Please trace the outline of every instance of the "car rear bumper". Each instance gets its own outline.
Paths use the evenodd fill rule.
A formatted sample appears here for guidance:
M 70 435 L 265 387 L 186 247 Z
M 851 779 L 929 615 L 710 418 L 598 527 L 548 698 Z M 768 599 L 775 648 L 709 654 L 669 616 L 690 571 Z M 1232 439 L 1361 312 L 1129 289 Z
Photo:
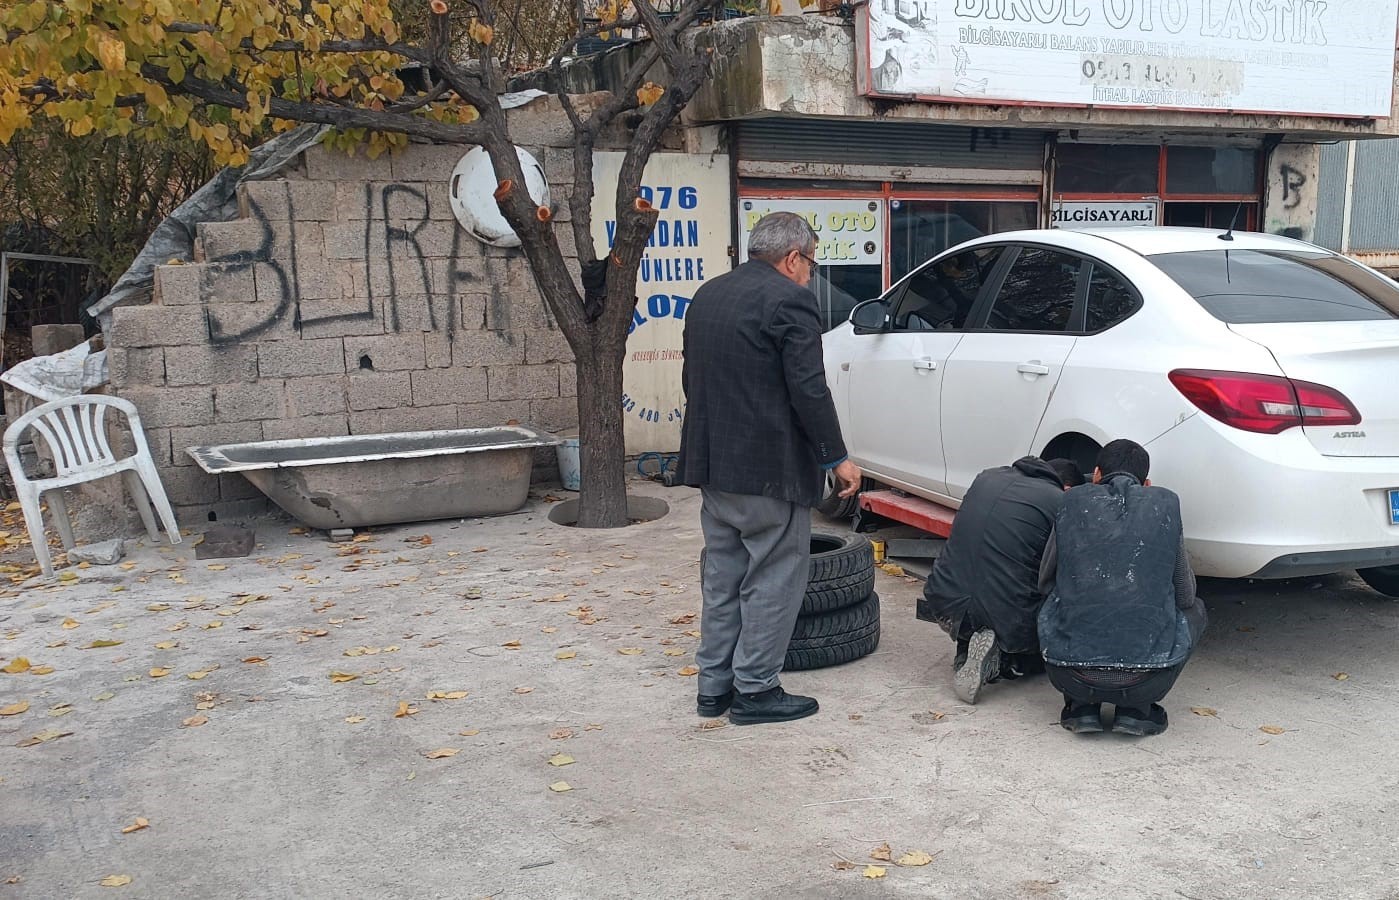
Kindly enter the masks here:
M 1188 549 L 1197 574 L 1209 576 L 1274 578 L 1299 577 L 1399 563 L 1399 525 L 1389 524 L 1387 490 L 1399 488 L 1399 458 L 1346 458 L 1321 456 L 1298 428 L 1274 436 L 1244 432 L 1197 414 L 1147 445 L 1152 457 L 1152 482 L 1173 489 L 1180 495 Z

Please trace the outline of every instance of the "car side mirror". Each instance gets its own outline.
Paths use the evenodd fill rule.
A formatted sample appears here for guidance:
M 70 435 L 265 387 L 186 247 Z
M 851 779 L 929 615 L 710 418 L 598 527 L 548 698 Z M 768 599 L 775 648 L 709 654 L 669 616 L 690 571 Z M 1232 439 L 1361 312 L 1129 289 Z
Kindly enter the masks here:
M 879 333 L 887 330 L 889 317 L 889 311 L 883 300 L 876 298 L 857 305 L 851 312 L 850 319 L 855 333 L 860 334 Z

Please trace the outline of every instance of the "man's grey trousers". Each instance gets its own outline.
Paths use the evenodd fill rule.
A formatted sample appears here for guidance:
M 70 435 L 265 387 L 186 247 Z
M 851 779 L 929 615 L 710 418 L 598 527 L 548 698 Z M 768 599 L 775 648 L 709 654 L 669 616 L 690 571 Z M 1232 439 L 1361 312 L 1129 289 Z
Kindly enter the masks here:
M 728 493 L 703 487 L 701 521 L 706 546 L 702 578 L 703 605 L 700 644 L 695 658 L 699 666 L 698 693 L 718 696 L 732 689 L 742 693 L 756 693 L 776 687 L 808 581 L 810 552 L 810 510 L 794 503 L 759 496 Z

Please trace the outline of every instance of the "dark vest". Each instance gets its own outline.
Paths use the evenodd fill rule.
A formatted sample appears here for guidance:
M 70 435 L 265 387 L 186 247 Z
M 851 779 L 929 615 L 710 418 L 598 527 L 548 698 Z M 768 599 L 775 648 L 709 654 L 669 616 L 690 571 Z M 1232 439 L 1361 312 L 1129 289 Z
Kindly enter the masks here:
M 1133 476 L 1118 472 L 1098 484 L 1083 485 L 1067 492 L 1056 520 L 1057 569 L 1055 586 L 1041 609 L 1038 625 L 1046 662 L 1059 666 L 1146 669 L 1168 668 L 1186 660 L 1190 652 L 1190 639 L 1185 617 L 1177 608 L 1173 578 L 1182 531 L 1178 497 L 1168 489 L 1142 486 Z

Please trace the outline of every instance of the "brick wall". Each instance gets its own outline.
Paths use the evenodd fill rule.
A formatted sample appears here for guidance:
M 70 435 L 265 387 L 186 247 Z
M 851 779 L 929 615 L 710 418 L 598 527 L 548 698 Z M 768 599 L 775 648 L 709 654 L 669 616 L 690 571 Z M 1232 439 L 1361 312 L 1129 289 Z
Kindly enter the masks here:
M 240 191 L 241 219 L 199 225 L 195 263 L 157 267 L 152 304 L 114 309 L 107 338 L 113 391 L 137 404 L 170 499 L 184 522 L 199 522 L 254 512 L 263 506 L 260 494 L 239 475 L 211 477 L 195 466 L 183 449 L 200 444 L 498 425 L 513 419 L 551 432 L 576 425 L 576 385 L 568 346 L 544 305 L 522 253 L 483 246 L 455 222 L 448 201 L 448 179 L 467 146 L 417 145 L 375 161 L 314 148 L 282 179 L 244 184 Z M 566 202 L 572 172 L 567 125 L 552 99 L 511 112 L 512 135 L 546 166 L 566 253 L 573 245 Z

